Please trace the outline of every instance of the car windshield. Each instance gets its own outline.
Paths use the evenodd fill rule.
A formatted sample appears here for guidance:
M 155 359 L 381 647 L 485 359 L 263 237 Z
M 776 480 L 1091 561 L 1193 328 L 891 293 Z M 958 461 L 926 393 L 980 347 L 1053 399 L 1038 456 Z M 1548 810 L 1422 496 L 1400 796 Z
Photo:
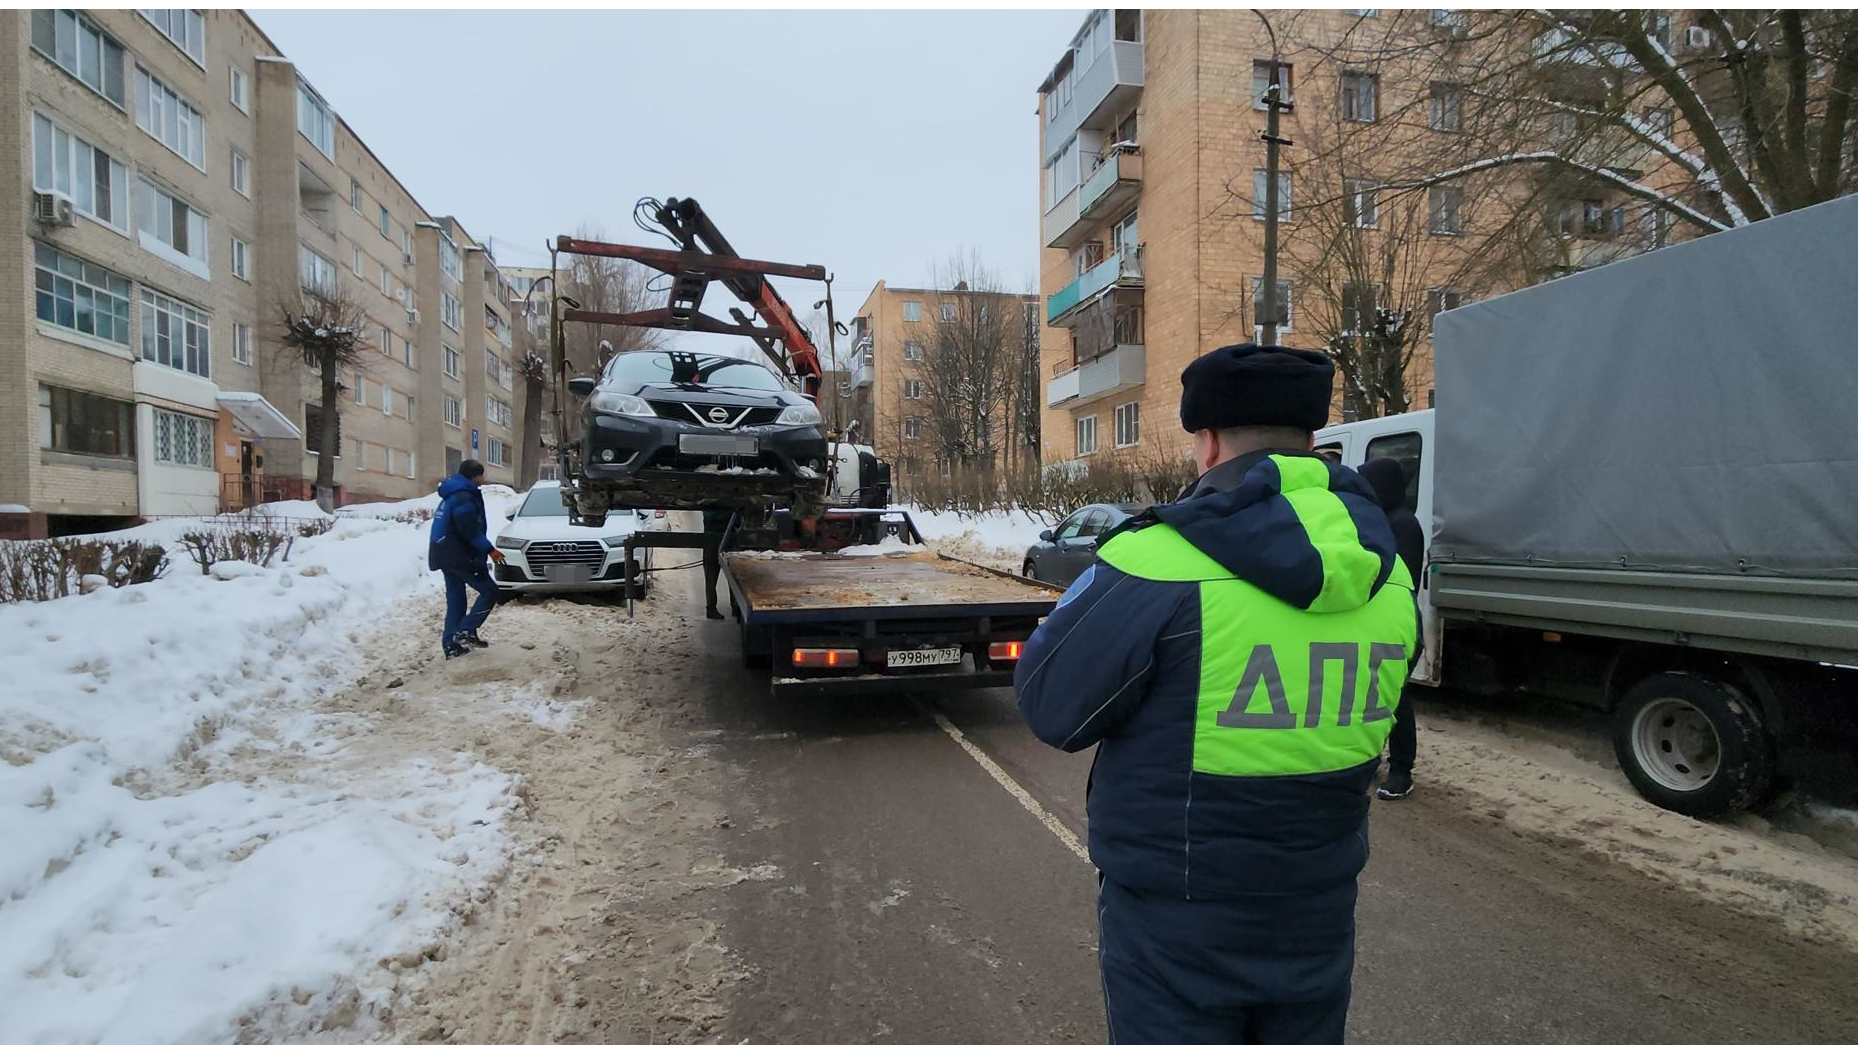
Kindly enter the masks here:
M 568 511 L 557 488 L 533 489 L 528 495 L 519 510 L 519 516 L 526 518 L 549 518 L 564 517 L 568 516 Z
M 785 387 L 776 374 L 758 362 L 727 357 L 656 352 L 622 353 L 609 362 L 605 376 L 607 381 L 619 388 L 634 388 L 648 384 L 679 383 L 721 388 L 735 388 L 768 391 L 780 391 Z

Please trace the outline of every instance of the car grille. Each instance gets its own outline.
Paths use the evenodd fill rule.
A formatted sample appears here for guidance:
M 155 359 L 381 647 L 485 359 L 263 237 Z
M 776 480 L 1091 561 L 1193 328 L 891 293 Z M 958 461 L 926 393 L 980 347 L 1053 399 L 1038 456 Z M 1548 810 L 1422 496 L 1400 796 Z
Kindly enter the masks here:
M 598 568 L 605 561 L 605 547 L 600 541 L 532 541 L 524 550 L 524 556 L 529 565 L 536 567 L 563 565 L 572 565 Z
M 648 400 L 655 413 L 662 418 L 714 428 L 727 429 L 770 424 L 777 420 L 783 410 L 778 407 L 762 407 L 716 406 L 689 402 Z M 720 421 L 710 416 L 713 409 L 722 409 L 725 413 Z

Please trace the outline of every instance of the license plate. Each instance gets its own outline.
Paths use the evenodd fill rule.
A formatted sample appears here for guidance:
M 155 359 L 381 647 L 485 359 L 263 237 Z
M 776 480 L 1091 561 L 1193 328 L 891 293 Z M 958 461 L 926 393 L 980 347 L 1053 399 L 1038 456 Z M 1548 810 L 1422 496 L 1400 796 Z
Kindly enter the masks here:
M 555 583 L 583 584 L 592 580 L 594 573 L 591 567 L 576 565 L 551 565 L 544 568 L 545 580 Z
M 679 439 L 679 450 L 684 453 L 723 456 L 757 456 L 759 452 L 758 440 L 755 436 L 699 434 L 680 434 Z
M 888 668 L 906 668 L 928 666 L 942 666 L 959 664 L 962 660 L 962 652 L 959 647 L 949 648 L 886 651 L 886 663 Z

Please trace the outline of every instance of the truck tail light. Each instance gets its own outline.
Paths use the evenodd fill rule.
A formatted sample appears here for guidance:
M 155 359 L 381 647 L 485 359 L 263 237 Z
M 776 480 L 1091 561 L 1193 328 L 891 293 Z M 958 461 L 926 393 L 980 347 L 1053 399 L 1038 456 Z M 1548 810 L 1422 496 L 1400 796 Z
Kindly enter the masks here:
M 855 649 L 796 648 L 792 652 L 792 663 L 794 667 L 815 668 L 854 668 L 859 666 L 861 660 L 859 651 Z
M 989 658 L 996 661 L 1017 661 L 1021 656 L 1024 643 L 1017 641 L 992 643 L 989 647 Z

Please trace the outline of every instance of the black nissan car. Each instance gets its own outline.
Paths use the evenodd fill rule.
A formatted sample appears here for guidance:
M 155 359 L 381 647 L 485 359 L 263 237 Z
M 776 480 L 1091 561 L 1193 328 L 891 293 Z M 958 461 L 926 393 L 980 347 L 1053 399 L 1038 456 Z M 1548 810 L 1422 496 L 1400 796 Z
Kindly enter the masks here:
M 582 396 L 579 514 L 592 522 L 610 509 L 740 507 L 772 500 L 793 503 L 822 496 L 825 480 L 826 440 L 819 409 L 768 367 L 755 360 L 693 352 L 648 350 L 620 353 L 607 364 L 597 382 L 578 378 L 569 388 Z

